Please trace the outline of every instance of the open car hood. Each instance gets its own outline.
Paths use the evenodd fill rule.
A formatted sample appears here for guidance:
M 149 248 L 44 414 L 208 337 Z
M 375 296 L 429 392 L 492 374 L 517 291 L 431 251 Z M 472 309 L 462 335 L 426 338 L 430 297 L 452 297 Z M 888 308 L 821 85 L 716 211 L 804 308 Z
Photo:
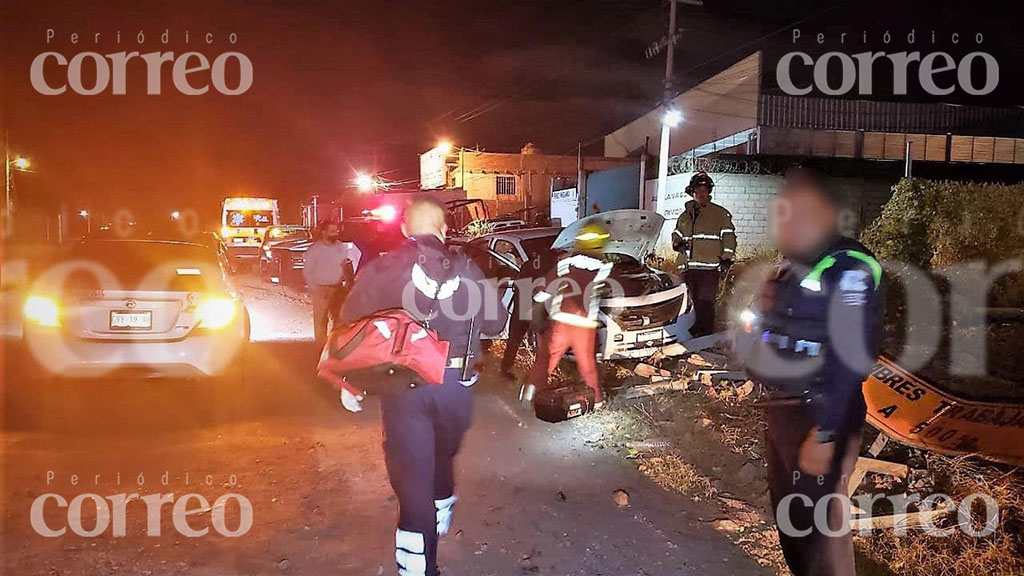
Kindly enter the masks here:
M 604 253 L 627 255 L 642 263 L 649 252 L 653 250 L 659 238 L 665 220 L 663 216 L 654 212 L 634 209 L 625 209 L 599 213 L 576 221 L 564 229 L 555 240 L 552 246 L 553 250 L 564 250 L 571 249 L 576 237 L 587 223 L 597 222 L 604 226 L 610 235 Z

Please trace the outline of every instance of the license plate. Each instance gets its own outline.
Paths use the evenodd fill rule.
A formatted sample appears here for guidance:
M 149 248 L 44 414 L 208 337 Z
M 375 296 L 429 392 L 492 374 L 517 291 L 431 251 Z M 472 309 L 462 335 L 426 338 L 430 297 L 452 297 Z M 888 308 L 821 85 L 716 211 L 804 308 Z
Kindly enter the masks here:
M 637 336 L 637 342 L 646 342 L 658 340 L 663 340 L 663 330 L 659 329 L 649 331 L 640 333 Z
M 234 237 L 232 241 L 237 244 L 245 243 L 248 239 L 244 237 Z
M 576 417 L 582 415 L 582 404 L 576 403 L 569 406 L 566 414 L 567 418 L 571 418 Z
M 147 310 L 145 311 L 110 311 L 110 330 L 148 330 L 152 328 L 152 312 Z

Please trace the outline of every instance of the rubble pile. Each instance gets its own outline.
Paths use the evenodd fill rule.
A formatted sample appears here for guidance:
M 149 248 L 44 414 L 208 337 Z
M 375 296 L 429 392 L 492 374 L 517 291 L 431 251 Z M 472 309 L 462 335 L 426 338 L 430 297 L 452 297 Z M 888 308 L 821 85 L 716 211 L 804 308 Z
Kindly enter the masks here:
M 728 404 L 753 399 L 761 392 L 756 384 L 747 378 L 744 372 L 732 363 L 725 349 L 727 342 L 723 335 L 718 334 L 691 340 L 683 343 L 675 343 L 660 349 L 645 362 L 640 363 L 633 369 L 633 375 L 646 380 L 625 390 L 624 395 L 626 399 L 636 399 L 664 393 L 686 391 L 699 392 Z

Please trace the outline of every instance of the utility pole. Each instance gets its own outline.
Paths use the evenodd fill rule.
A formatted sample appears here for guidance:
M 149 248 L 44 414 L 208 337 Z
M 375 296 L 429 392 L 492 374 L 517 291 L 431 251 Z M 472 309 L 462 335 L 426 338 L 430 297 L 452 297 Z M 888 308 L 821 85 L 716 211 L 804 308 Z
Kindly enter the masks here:
M 3 237 L 6 238 L 11 234 L 13 225 L 13 220 L 11 212 L 11 192 L 12 182 L 10 150 L 9 139 L 9 131 L 5 130 L 4 147 L 5 154 L 4 158 L 5 174 L 4 220 L 3 224 Z
M 584 170 L 584 165 L 582 153 L 582 144 L 581 141 L 578 145 L 577 174 L 578 218 L 582 218 L 586 217 L 587 213 L 586 182 L 586 174 Z
M 703 0 L 668 0 L 670 5 L 668 34 L 664 41 L 667 52 L 664 86 L 662 126 L 659 155 L 658 182 L 656 194 L 656 204 L 658 213 L 663 213 L 665 209 L 665 200 L 667 184 L 671 129 L 677 126 L 682 120 L 682 112 L 675 109 L 673 102 L 675 95 L 673 84 L 674 53 L 677 39 L 677 3 L 682 2 L 689 5 L 703 6 Z M 650 49 L 655 53 L 661 48 L 661 43 L 657 43 Z
M 667 116 L 672 109 L 673 91 L 673 72 L 677 25 L 677 5 L 676 0 L 669 0 L 670 10 L 667 40 L 666 67 L 665 72 L 663 101 L 666 117 L 662 119 L 662 126 L 660 142 L 657 191 L 656 196 L 656 208 L 659 213 L 664 213 L 668 171 L 669 147 L 672 126 Z

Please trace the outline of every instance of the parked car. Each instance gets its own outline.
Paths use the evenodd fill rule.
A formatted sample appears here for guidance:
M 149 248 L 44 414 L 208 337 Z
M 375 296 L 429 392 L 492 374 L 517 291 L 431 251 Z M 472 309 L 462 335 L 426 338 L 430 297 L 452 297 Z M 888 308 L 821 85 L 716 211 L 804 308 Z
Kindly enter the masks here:
M 72 248 L 36 282 L 23 304 L 24 339 L 37 364 L 45 371 L 60 376 L 89 377 L 121 372 L 153 376 L 208 377 L 230 374 L 243 363 L 235 360 L 249 338 L 249 316 L 240 298 L 239 288 L 215 249 L 195 243 L 153 240 L 88 240 Z
M 281 262 L 275 261 L 275 255 L 272 250 L 276 245 L 293 244 L 312 241 L 312 235 L 308 228 L 300 225 L 279 225 L 268 228 L 264 234 L 259 250 L 259 269 L 261 279 L 269 282 L 276 271 L 276 276 L 280 277 Z
M 599 221 L 610 232 L 610 240 L 605 250 L 605 257 L 615 263 L 609 278 L 622 288 L 618 295 L 602 299 L 600 305 L 597 350 L 599 358 L 609 360 L 646 357 L 664 345 L 688 339 L 693 322 L 693 313 L 685 284 L 669 274 L 651 267 L 646 262 L 658 240 L 664 221 L 662 216 L 652 212 L 639 210 L 617 210 L 594 215 L 577 221 L 563 230 L 549 228 L 513 230 L 481 236 L 464 244 L 467 255 L 479 265 L 487 277 L 497 280 L 504 291 L 503 302 L 510 306 L 513 294 L 511 281 L 526 260 L 531 259 L 541 250 L 568 250 L 582 227 L 590 222 Z
M 361 263 L 367 262 L 383 254 L 397 246 L 404 240 L 398 222 L 393 219 L 385 220 L 370 216 L 361 216 L 342 221 L 341 227 L 341 241 L 352 242 L 361 252 Z M 264 276 L 267 281 L 277 284 L 297 286 L 301 287 L 305 283 L 302 275 L 306 250 L 313 244 L 313 239 L 293 239 L 271 245 Z

